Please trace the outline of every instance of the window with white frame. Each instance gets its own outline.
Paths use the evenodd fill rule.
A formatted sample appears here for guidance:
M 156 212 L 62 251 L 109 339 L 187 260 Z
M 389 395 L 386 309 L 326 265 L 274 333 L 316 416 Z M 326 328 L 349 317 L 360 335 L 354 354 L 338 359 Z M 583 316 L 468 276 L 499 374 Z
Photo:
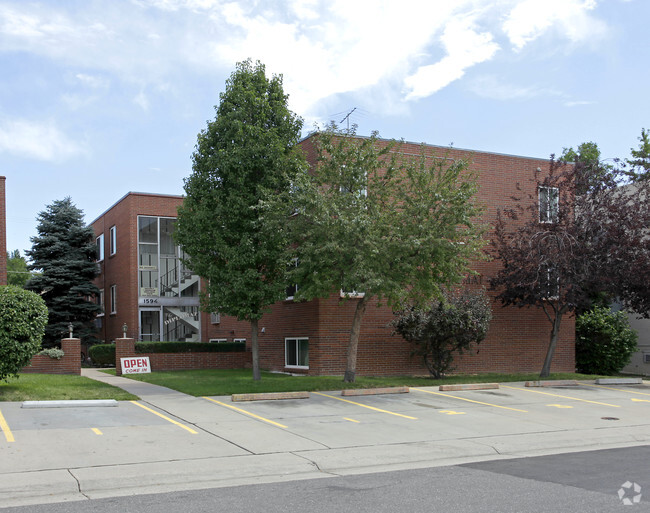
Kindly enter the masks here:
M 559 274 L 557 270 L 554 266 L 546 264 L 540 268 L 539 275 L 540 290 L 542 297 L 548 300 L 554 300 L 558 298 L 560 285 Z
M 96 246 L 97 250 L 96 253 L 97 257 L 97 261 L 100 262 L 104 260 L 104 234 L 100 234 L 96 239 Z
M 104 305 L 105 307 L 104 298 L 104 289 L 99 289 L 99 293 L 96 299 L 97 299 L 97 304 L 101 307 L 101 311 L 96 315 L 100 316 L 104 316 Z
M 216 338 L 214 339 L 210 339 L 209 342 L 212 343 L 227 343 L 227 338 Z
M 218 312 L 213 312 L 210 314 L 210 318 L 211 324 L 220 324 L 220 313 Z
M 110 312 L 111 314 L 115 314 L 117 313 L 116 308 L 116 285 L 111 285 L 110 290 Z
M 559 207 L 559 191 L 558 187 L 538 186 L 539 206 L 539 221 L 542 223 L 552 223 L 557 222 Z
M 309 368 L 309 347 L 308 338 L 304 337 L 302 338 L 285 338 L 285 367 Z
M 234 338 L 233 341 L 235 343 L 244 343 L 246 342 L 246 338 Z
M 109 234 L 109 240 L 110 254 L 111 256 L 116 254 L 116 226 L 112 226 L 110 229 Z

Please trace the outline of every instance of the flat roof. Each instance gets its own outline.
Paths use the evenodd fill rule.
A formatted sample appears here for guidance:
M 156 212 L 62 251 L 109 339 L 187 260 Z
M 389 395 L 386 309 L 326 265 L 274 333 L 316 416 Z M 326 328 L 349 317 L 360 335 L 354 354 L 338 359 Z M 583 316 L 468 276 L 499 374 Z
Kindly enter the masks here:
M 185 196 L 179 195 L 152 193 L 138 192 L 130 191 L 123 196 L 96 218 L 88 225 L 92 225 L 105 215 L 116 206 L 123 201 L 130 195 L 148 196 L 157 197 L 164 197 L 181 199 Z

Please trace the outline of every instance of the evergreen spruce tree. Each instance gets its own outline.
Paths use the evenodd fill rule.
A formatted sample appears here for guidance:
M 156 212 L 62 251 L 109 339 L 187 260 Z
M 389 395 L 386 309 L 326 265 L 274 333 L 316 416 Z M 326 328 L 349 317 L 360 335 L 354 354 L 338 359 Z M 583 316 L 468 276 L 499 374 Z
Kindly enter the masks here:
M 45 301 L 49 312 L 49 320 L 43 340 L 43 347 L 52 347 L 68 334 L 68 324 L 72 323 L 75 337 L 81 338 L 85 342 L 95 342 L 93 320 L 102 308 L 94 301 L 100 290 L 91 282 L 98 274 L 96 259 L 96 248 L 93 230 L 84 224 L 83 212 L 74 205 L 69 197 L 55 201 L 38 214 L 37 236 L 31 238 L 32 248 L 25 253 L 31 258 L 30 270 L 39 272 L 26 283 L 26 288 L 40 294 Z

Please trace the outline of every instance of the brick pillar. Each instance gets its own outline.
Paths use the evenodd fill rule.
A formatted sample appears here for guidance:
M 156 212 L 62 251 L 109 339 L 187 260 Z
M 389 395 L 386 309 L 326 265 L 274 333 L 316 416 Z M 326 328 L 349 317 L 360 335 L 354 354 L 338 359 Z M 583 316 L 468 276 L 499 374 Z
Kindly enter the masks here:
M 0 285 L 7 285 L 8 281 L 7 278 L 7 256 L 6 233 L 6 212 L 5 189 L 5 183 L 6 179 L 4 176 L 0 176 Z
M 65 338 L 61 340 L 61 348 L 65 354 L 63 358 L 64 362 L 64 373 L 81 375 L 81 344 L 79 338 Z
M 125 358 L 130 357 L 135 355 L 135 339 L 131 338 L 119 338 L 115 340 L 116 347 L 115 356 L 116 362 L 115 360 L 116 375 L 118 376 L 122 375 L 121 361 L 120 358 Z

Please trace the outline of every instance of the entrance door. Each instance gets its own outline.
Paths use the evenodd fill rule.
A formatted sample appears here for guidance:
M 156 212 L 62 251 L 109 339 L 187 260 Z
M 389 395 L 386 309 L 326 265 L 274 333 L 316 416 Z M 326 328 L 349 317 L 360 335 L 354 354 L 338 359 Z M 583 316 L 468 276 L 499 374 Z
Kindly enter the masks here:
M 160 341 L 160 309 L 148 309 L 140 308 L 140 341 Z

